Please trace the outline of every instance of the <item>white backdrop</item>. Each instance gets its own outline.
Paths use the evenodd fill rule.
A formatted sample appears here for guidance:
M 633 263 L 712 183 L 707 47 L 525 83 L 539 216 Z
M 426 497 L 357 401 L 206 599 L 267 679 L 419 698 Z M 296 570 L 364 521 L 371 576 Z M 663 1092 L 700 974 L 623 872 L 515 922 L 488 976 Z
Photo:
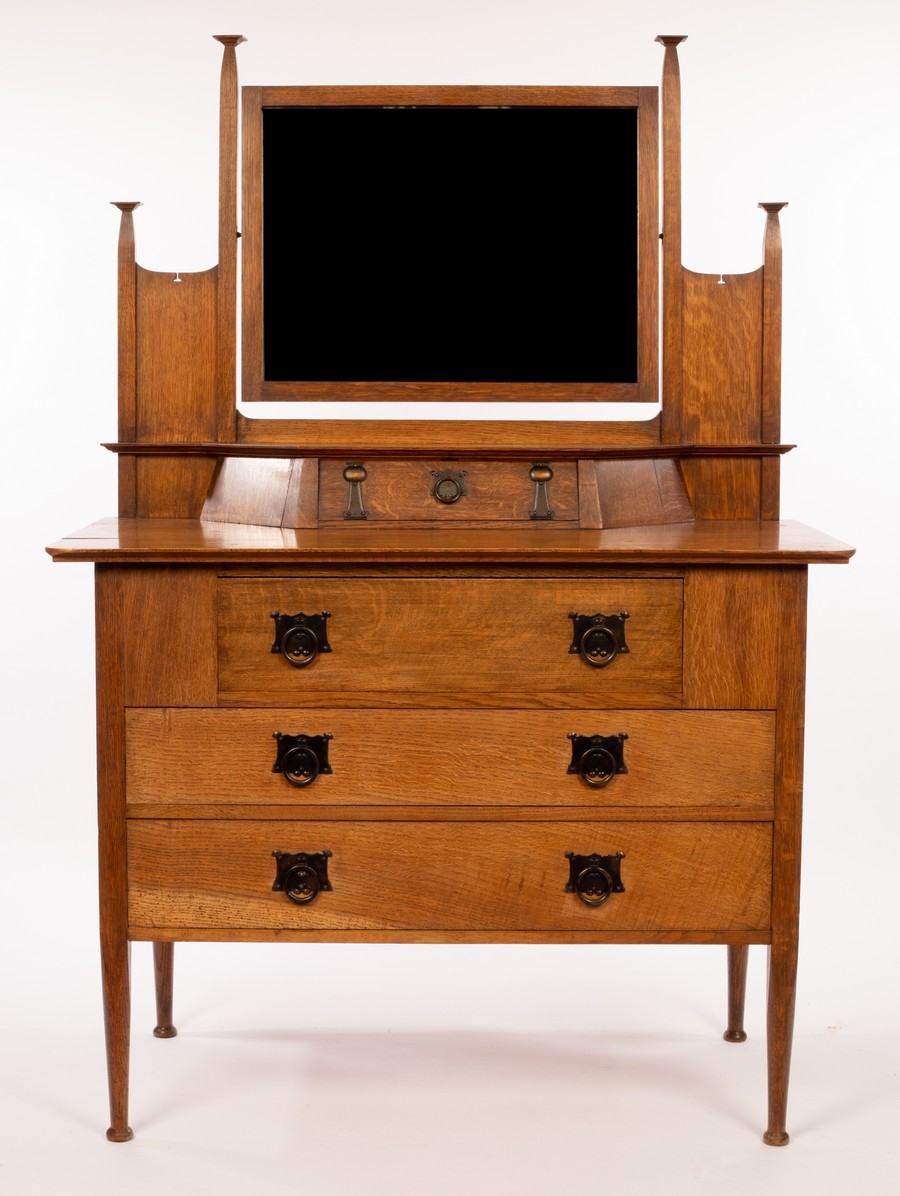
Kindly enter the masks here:
M 817 1168 L 820 1192 L 837 1191 L 852 1172 L 858 1191 L 889 1192 L 900 1185 L 887 1127 L 896 1116 L 897 964 L 892 902 L 899 788 L 892 746 L 897 712 L 897 384 L 898 10 L 892 0 L 760 0 L 752 6 L 700 0 L 615 3 L 608 0 L 221 0 L 96 0 L 88 7 L 40 0 L 4 11 L 2 311 L 4 554 L 3 866 L 8 1074 L 1 1167 L 15 1193 L 141 1191 L 135 1159 L 150 1190 L 193 1190 L 198 1166 L 225 1192 L 281 1190 L 263 1144 L 283 1166 L 302 1166 L 334 1192 L 548 1191 L 559 1186 L 569 1160 L 597 1156 L 635 1191 L 797 1190 L 797 1175 Z M 658 83 L 662 57 L 656 33 L 689 33 L 682 48 L 685 264 L 694 270 L 739 272 L 759 265 L 764 217 L 756 202 L 786 199 L 783 439 L 800 447 L 784 460 L 782 512 L 858 545 L 852 565 L 811 572 L 803 946 L 790 1151 L 755 1149 L 764 1122 L 762 948 L 751 952 L 751 1033 L 741 1057 L 718 1050 L 725 951 L 648 949 L 318 948 L 305 956 L 276 948 L 182 948 L 178 966 L 175 1043 L 146 1043 L 149 948 L 135 949 L 137 998 L 133 1123 L 140 1137 L 129 1147 L 107 1147 L 95 944 L 92 599 L 88 567 L 50 567 L 41 546 L 115 509 L 115 460 L 97 445 L 115 437 L 116 198 L 144 201 L 136 219 L 139 262 L 152 269 L 202 270 L 216 261 L 218 47 L 212 32 L 243 32 L 238 66 L 242 83 Z M 612 1064 L 624 1104 L 576 1062 L 586 1056 Z M 276 1120 L 297 1102 L 297 1129 Z

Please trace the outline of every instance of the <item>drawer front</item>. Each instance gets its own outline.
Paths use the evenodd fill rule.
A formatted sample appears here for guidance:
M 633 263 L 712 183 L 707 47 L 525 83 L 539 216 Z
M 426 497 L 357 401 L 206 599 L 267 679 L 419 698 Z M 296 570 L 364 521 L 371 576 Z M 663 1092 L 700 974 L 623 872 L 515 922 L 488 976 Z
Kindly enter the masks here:
M 376 459 L 365 463 L 366 477 L 359 494 L 369 525 L 378 522 L 442 522 L 458 525 L 473 522 L 522 522 L 534 526 L 530 518 L 535 508 L 535 483 L 530 476 L 533 461 L 409 460 Z M 325 459 L 319 463 L 319 522 L 344 524 L 349 505 L 349 485 L 343 474 L 347 461 Z M 554 516 L 551 527 L 578 520 L 578 497 L 575 461 L 551 462 L 552 476 L 545 491 Z M 432 493 L 437 487 L 445 500 Z
M 682 682 L 682 583 L 680 579 L 600 579 L 596 580 L 445 578 L 373 579 L 234 579 L 219 582 L 219 694 L 224 703 L 262 705 L 325 704 L 323 694 L 335 694 L 337 702 L 379 704 L 378 694 L 410 693 L 444 706 L 470 703 L 487 694 L 517 694 L 533 705 L 576 705 L 586 699 L 599 705 L 680 706 Z M 271 613 L 313 615 L 328 611 L 327 636 L 331 651 L 318 653 L 305 667 L 295 667 L 280 651 L 272 651 L 277 629 Z M 569 613 L 630 615 L 624 624 L 628 653 L 618 652 L 604 668 L 589 664 L 573 646 L 575 628 Z
M 126 713 L 128 802 L 132 810 L 156 803 L 200 805 L 252 804 L 287 805 L 454 805 L 638 807 L 708 807 L 738 809 L 770 817 L 773 799 L 774 713 L 766 711 L 504 710 L 359 711 L 315 708 L 299 710 L 244 710 L 132 709 Z M 278 752 L 274 734 L 315 737 L 327 734 L 327 772 L 288 779 L 284 772 L 273 772 Z M 620 746 L 627 773 L 591 775 L 590 744 L 573 744 L 569 736 L 616 736 L 623 731 L 628 737 Z
M 269 821 L 131 820 L 128 833 L 129 923 L 136 936 L 153 928 L 233 929 L 338 931 L 355 930 L 423 930 L 677 932 L 767 931 L 770 923 L 771 825 L 767 823 L 612 823 L 566 822 L 546 824 L 275 822 Z M 272 888 L 277 872 L 272 852 L 313 853 L 329 850 L 328 877 L 333 889 L 300 906 Z M 620 866 L 623 892 L 615 892 L 601 905 L 587 905 L 576 893 L 565 891 L 571 873 L 566 853 L 611 855 L 624 851 Z

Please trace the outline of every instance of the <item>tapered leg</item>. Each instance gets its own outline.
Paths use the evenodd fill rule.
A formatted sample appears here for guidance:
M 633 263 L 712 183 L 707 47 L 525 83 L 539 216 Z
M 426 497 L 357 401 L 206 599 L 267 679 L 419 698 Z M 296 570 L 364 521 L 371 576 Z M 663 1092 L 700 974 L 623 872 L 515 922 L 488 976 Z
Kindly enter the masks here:
M 157 1024 L 153 1032 L 157 1038 L 170 1038 L 176 1036 L 177 1031 L 172 1022 L 173 986 L 174 943 L 160 943 L 154 942 L 153 946 L 156 998 Z
M 774 941 L 769 950 L 768 996 L 767 1009 L 767 1036 L 769 1107 L 768 1128 L 762 1139 L 767 1145 L 785 1146 L 790 1140 L 786 1128 L 786 1113 L 795 1005 L 797 960 L 797 936 L 791 936 L 785 941 Z
M 130 1042 L 130 945 L 123 937 L 106 939 L 101 937 L 101 961 L 110 1109 L 110 1126 L 106 1133 L 107 1138 L 114 1142 L 126 1142 L 134 1136 L 128 1122 L 129 1056 Z
M 747 1036 L 744 1029 L 744 1012 L 748 955 L 749 949 L 747 945 L 729 945 L 727 949 L 728 957 L 728 1026 L 723 1036 L 726 1041 L 736 1043 L 744 1042 Z

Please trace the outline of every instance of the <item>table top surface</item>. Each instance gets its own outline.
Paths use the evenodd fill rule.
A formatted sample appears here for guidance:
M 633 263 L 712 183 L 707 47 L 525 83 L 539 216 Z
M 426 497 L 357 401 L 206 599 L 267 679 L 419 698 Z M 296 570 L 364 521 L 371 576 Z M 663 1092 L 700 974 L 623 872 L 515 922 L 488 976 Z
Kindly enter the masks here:
M 267 564 L 417 562 L 467 562 L 575 564 L 778 564 L 847 563 L 855 549 L 805 525 L 790 521 L 704 521 L 596 530 L 555 527 L 548 523 L 525 528 L 459 528 L 443 525 L 409 527 L 363 524 L 305 530 L 181 519 L 118 519 L 110 516 L 71 534 L 46 548 L 53 560 L 107 563 L 254 563 Z

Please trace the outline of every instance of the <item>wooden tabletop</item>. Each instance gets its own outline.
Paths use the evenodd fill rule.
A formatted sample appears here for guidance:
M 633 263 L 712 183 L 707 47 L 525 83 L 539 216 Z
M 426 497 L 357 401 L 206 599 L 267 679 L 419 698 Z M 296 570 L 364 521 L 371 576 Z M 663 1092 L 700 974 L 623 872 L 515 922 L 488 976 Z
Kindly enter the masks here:
M 525 528 L 458 529 L 445 525 L 410 528 L 363 525 L 303 530 L 188 520 L 106 518 L 70 535 L 46 549 L 54 560 L 111 563 L 271 563 L 407 561 L 511 561 L 550 563 L 759 564 L 846 563 L 856 550 L 815 530 L 793 521 L 711 521 L 600 530 L 561 529 L 548 524 Z

